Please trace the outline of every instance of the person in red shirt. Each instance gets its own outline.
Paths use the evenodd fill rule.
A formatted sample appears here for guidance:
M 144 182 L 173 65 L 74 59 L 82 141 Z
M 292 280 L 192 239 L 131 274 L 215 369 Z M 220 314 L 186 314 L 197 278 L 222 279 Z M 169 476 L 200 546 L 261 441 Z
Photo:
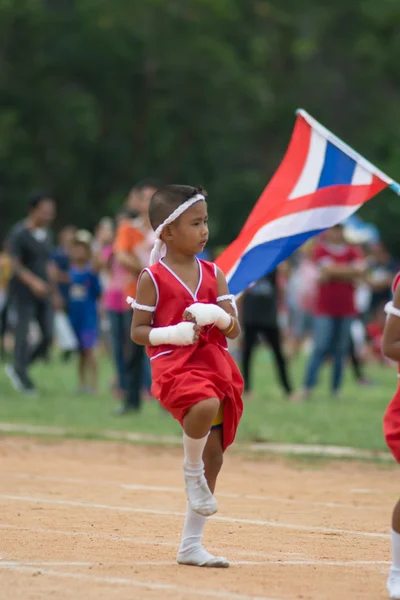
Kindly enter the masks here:
M 350 338 L 350 331 L 352 320 L 356 314 L 355 303 L 355 282 L 364 274 L 366 266 L 362 253 L 356 246 L 346 243 L 343 232 L 343 225 L 338 224 L 326 232 L 321 240 L 314 249 L 313 258 L 319 270 L 319 278 L 316 297 L 313 343 L 314 347 L 306 369 L 304 395 L 308 396 L 316 383 L 318 374 L 326 356 L 331 355 L 333 360 L 332 392 L 336 396 L 341 386 L 344 362 L 349 350 Z

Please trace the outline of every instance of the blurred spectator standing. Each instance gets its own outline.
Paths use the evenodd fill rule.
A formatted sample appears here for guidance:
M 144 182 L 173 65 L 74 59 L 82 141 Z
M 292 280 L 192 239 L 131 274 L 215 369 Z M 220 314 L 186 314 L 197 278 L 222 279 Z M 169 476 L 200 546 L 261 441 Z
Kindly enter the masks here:
M 56 268 L 52 262 L 53 250 L 48 230 L 55 217 L 55 203 L 47 193 L 39 192 L 32 195 L 29 200 L 27 219 L 16 224 L 12 229 L 8 238 L 8 245 L 13 267 L 13 275 L 10 285 L 10 300 L 16 315 L 15 345 L 14 352 L 14 365 L 6 365 L 6 372 L 15 388 L 29 394 L 35 394 L 35 387 L 28 374 L 28 367 L 36 359 L 46 357 L 52 340 L 53 328 L 53 311 L 52 300 L 59 305 L 60 301 L 56 286 Z M 37 320 L 41 333 L 41 339 L 35 347 L 31 348 L 28 342 L 28 333 L 30 324 L 32 320 Z
M 370 247 L 370 255 L 368 259 L 368 270 L 367 281 L 371 289 L 372 295 L 370 305 L 370 311 L 373 316 L 378 306 L 389 301 L 392 295 L 391 291 L 393 279 L 398 269 L 395 261 L 381 242 L 377 242 Z
M 98 274 L 103 292 L 107 289 L 109 284 L 110 274 L 107 264 L 104 260 L 104 252 L 113 247 L 115 236 L 115 227 L 113 219 L 109 217 L 103 217 L 99 222 L 95 229 L 92 245 L 92 261 L 93 267 Z M 98 305 L 99 315 L 99 330 L 102 351 L 103 349 L 107 355 L 112 352 L 112 337 L 110 319 L 102 301 Z
M 343 231 L 343 226 L 339 224 L 330 229 L 324 234 L 314 250 L 314 260 L 319 270 L 319 282 L 317 294 L 313 338 L 314 347 L 306 369 L 303 397 L 308 396 L 315 385 L 320 368 L 327 356 L 331 355 L 333 359 L 332 394 L 337 395 L 340 389 L 345 358 L 349 351 L 351 323 L 356 313 L 355 306 L 355 283 L 365 274 L 366 264 L 360 249 L 345 242 Z
M 364 366 L 366 350 L 366 341 L 367 343 L 366 329 L 367 315 L 371 300 L 371 290 L 364 276 L 357 284 L 355 288 L 355 317 L 352 321 L 350 335 L 350 345 L 349 352 L 354 376 L 357 382 L 361 385 L 371 385 L 372 381 L 364 374 Z
M 95 353 L 95 349 L 98 342 L 98 309 L 97 305 L 101 292 L 100 281 L 91 264 L 91 247 L 92 237 L 90 233 L 84 230 L 76 232 L 71 251 L 71 263 L 69 272 L 70 282 L 68 309 L 69 318 L 79 343 L 79 393 L 94 393 L 97 389 L 97 363 Z
M 76 231 L 76 227 L 72 225 L 68 225 L 61 229 L 58 236 L 58 240 L 59 244 L 54 252 L 53 259 L 57 269 L 58 288 L 66 307 L 68 302 L 69 278 L 70 255 L 73 242 Z
M 7 246 L 5 243 L 3 249 L 0 253 L 0 355 L 1 359 L 5 359 L 6 345 L 5 340 L 7 331 L 8 323 L 9 290 L 9 286 L 12 274 L 12 267 L 11 258 L 7 250 Z
M 58 290 L 63 301 L 63 306 L 56 312 L 54 326 L 55 324 L 55 339 L 62 351 L 63 360 L 68 360 L 76 346 L 65 349 L 66 338 L 65 329 L 67 329 L 69 334 L 69 339 L 71 339 L 70 328 L 67 313 L 70 281 L 69 274 L 71 249 L 76 231 L 76 227 L 72 225 L 67 225 L 61 229 L 58 235 L 58 245 L 54 252 L 53 259 L 57 269 L 57 274 Z
M 126 289 L 129 283 L 130 278 L 129 271 L 116 260 L 114 249 L 114 242 L 104 244 L 101 254 L 97 256 L 96 263 L 100 273 L 103 275 L 102 280 L 103 288 L 102 307 L 107 315 L 110 329 L 111 346 L 116 375 L 113 385 L 117 398 L 123 398 L 127 392 L 126 373 L 126 367 L 124 357 L 124 349 L 128 343 L 125 341 L 124 316 L 127 310 L 126 297 Z
M 289 351 L 290 357 L 295 357 L 301 349 L 306 339 L 312 335 L 314 314 L 318 287 L 318 279 L 319 273 L 318 268 L 313 259 L 313 254 L 314 242 L 310 241 L 300 248 L 297 254 L 298 261 L 297 266 L 295 266 L 288 285 L 288 302 L 291 314 L 291 331 L 289 347 Z
M 287 370 L 286 360 L 282 350 L 281 337 L 278 322 L 278 295 L 277 268 L 260 280 L 251 288 L 247 291 L 243 300 L 242 311 L 242 320 L 244 331 L 243 366 L 243 373 L 245 385 L 245 392 L 248 398 L 251 393 L 251 372 L 253 352 L 256 347 L 259 337 L 272 349 L 281 385 L 287 396 L 291 395 L 292 389 Z
M 148 209 L 151 198 L 159 186 L 154 182 L 149 180 L 138 184 L 131 191 L 129 195 L 126 208 L 134 218 L 128 218 L 122 221 L 118 228 L 114 248 L 115 256 L 120 265 L 124 267 L 130 275 L 128 283 L 125 289 L 125 296 L 136 297 L 137 277 L 144 267 L 148 266 L 151 251 L 154 241 L 154 234 L 148 216 Z M 126 392 L 124 403 L 117 412 L 122 415 L 130 411 L 138 411 L 141 406 L 141 394 L 144 369 L 149 364 L 145 362 L 146 358 L 144 348 L 133 343 L 130 338 L 130 330 L 132 318 L 132 311 L 126 303 L 126 309 L 124 313 L 124 339 L 120 341 L 125 346 Z

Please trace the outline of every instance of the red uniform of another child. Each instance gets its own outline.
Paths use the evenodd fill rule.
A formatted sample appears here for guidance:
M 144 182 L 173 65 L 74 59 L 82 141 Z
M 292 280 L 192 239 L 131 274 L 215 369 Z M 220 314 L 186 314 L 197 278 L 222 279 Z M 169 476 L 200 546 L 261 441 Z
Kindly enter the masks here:
M 397 462 L 400 462 L 400 378 L 396 393 L 387 408 L 384 417 L 384 433 L 387 444 Z M 400 281 L 400 273 L 398 273 L 395 278 L 393 284 L 392 289 L 394 293 Z M 400 364 L 398 370 L 398 377 L 400 377 Z
M 209 398 L 217 398 L 224 403 L 223 426 L 223 447 L 224 451 L 233 442 L 243 410 L 242 396 L 243 382 L 239 369 L 228 351 L 226 338 L 215 325 L 203 329 L 197 344 L 183 347 L 168 345 L 146 347 L 151 361 L 153 382 L 152 392 L 166 410 L 182 424 L 185 414 L 189 408 L 199 402 Z M 199 260 L 199 283 L 194 295 L 174 272 L 161 261 L 146 269 L 155 284 L 157 295 L 157 303 L 153 318 L 152 327 L 164 327 L 179 324 L 186 309 L 195 302 L 217 304 L 217 270 L 214 264 Z

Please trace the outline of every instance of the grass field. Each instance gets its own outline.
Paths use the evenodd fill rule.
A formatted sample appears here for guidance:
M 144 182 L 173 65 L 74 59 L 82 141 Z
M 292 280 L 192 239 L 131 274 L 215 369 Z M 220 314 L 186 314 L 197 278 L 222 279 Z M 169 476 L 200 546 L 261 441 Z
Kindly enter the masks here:
M 270 355 L 263 350 L 258 353 L 255 368 L 255 383 L 256 399 L 245 404 L 245 411 L 237 439 L 244 441 L 255 441 L 339 445 L 375 450 L 386 450 L 382 432 L 382 419 L 385 408 L 394 392 L 397 381 L 395 370 L 373 366 L 368 367 L 368 375 L 376 385 L 369 387 L 361 387 L 355 383 L 351 371 L 347 372 L 342 397 L 333 399 L 329 394 L 329 371 L 327 367 L 322 374 L 320 384 L 311 401 L 301 404 L 288 403 L 280 391 Z M 54 358 L 50 365 L 37 365 L 32 373 L 40 391 L 39 397 L 33 399 L 21 396 L 13 390 L 2 369 L 0 373 L 0 422 L 58 426 L 67 428 L 73 435 L 86 436 L 95 436 L 102 430 L 115 430 L 162 435 L 178 434 L 180 430 L 179 424 L 161 410 L 157 402 L 145 402 L 142 414 L 117 417 L 112 414 L 116 404 L 109 390 L 112 372 L 108 360 L 102 359 L 100 392 L 96 397 L 80 396 L 76 393 L 77 383 L 74 360 L 66 365 Z M 292 378 L 297 386 L 301 384 L 305 362 L 301 359 L 291 365 Z

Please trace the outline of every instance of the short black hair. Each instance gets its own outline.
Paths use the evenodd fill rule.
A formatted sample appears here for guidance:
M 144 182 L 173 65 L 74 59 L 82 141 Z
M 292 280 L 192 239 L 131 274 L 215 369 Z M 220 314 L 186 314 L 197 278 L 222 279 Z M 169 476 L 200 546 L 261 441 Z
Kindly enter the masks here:
M 44 190 L 42 190 L 32 191 L 28 198 L 28 211 L 29 211 L 33 210 L 38 207 L 40 203 L 44 200 L 49 200 L 53 201 L 52 196 L 48 191 Z
M 149 207 L 149 218 L 153 229 L 156 230 L 158 226 L 164 222 L 168 216 L 172 214 L 176 208 L 197 194 L 202 194 L 207 198 L 207 192 L 202 186 L 196 187 L 186 185 L 172 184 L 163 186 L 152 196 Z

